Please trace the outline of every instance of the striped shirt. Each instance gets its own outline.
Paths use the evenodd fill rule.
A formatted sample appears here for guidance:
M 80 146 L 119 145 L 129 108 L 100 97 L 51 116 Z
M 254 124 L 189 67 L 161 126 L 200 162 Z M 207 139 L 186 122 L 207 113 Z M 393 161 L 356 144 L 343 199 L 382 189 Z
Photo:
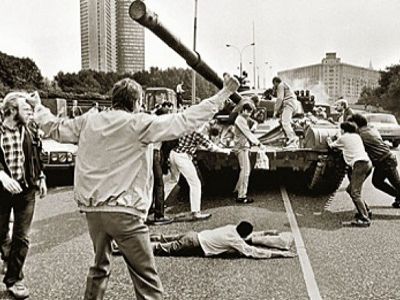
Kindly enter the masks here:
M 208 149 L 214 148 L 212 143 L 207 137 L 202 134 L 197 132 L 192 133 L 184 136 L 180 138 L 179 139 L 178 144 L 173 150 L 176 152 L 181 153 L 185 153 L 189 154 L 193 156 L 196 152 L 199 146 L 202 146 Z

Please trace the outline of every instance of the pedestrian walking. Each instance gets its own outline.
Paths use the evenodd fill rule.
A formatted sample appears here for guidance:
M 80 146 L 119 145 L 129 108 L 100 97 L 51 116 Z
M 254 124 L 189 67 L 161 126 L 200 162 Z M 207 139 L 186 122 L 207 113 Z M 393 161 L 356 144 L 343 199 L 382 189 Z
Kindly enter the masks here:
M 149 238 L 148 227 L 144 224 L 152 201 L 153 181 L 153 143 L 175 139 L 194 130 L 213 117 L 218 106 L 238 88 L 238 82 L 225 73 L 224 88 L 211 98 L 189 108 L 182 113 L 157 116 L 139 112 L 141 106 L 142 88 L 135 80 L 126 78 L 116 83 L 111 92 L 112 109 L 96 114 L 85 114 L 74 119 L 65 120 L 57 118 L 38 101 L 32 101 L 35 108 L 35 118 L 46 135 L 60 142 L 79 144 L 75 165 L 74 196 L 80 210 L 85 213 L 95 254 L 95 261 L 88 274 L 84 299 L 103 299 L 110 273 L 111 241 L 115 240 L 126 262 L 134 286 L 137 299 L 162 299 L 163 289 L 157 272 Z
M 35 207 L 35 196 L 38 190 L 42 198 L 47 192 L 45 177 L 40 159 L 41 145 L 37 132 L 32 132 L 34 126 L 31 119 L 33 114 L 32 107 L 27 103 L 27 99 L 31 97 L 28 93 L 11 92 L 3 99 L 3 107 L 4 119 L 0 126 L 0 197 L 1 201 L 0 210 L 0 232 L 1 254 L 4 264 L 5 275 L 3 281 L 6 285 L 8 291 L 17 299 L 23 299 L 29 297 L 29 290 L 24 282 L 24 275 L 23 270 L 29 247 L 29 234 Z M 14 220 L 11 238 L 9 234 L 9 227 L 11 212 L 13 210 Z
M 346 190 L 352 199 L 357 210 L 356 219 L 349 224 L 353 226 L 366 227 L 370 226 L 371 221 L 370 216 L 371 214 L 366 203 L 362 198 L 362 187 L 364 182 L 370 173 L 372 168 L 371 162 L 366 152 L 360 136 L 356 132 L 357 128 L 355 124 L 350 122 L 342 122 L 340 126 L 342 134 L 335 142 L 329 136 L 327 139 L 328 147 L 341 149 L 343 152 L 343 156 L 346 163 L 350 168 L 349 173 L 349 177 L 350 183 Z

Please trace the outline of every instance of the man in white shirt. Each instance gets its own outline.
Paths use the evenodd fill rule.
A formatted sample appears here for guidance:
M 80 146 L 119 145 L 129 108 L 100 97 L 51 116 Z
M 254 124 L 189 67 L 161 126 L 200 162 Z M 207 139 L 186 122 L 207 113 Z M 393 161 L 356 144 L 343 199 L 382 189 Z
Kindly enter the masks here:
M 277 235 L 270 232 L 257 233 L 252 240 L 253 225 L 246 221 L 242 221 L 237 225 L 228 225 L 209 230 L 205 230 L 198 233 L 193 231 L 180 235 L 166 237 L 162 236 L 152 236 L 153 246 L 153 251 L 155 255 L 166 256 L 207 256 L 205 257 L 216 256 L 225 253 L 239 254 L 249 258 L 264 259 L 280 257 L 295 257 L 296 254 L 288 250 L 293 242 L 292 238 L 277 237 Z M 257 247 L 247 244 L 246 240 L 252 241 L 262 245 L 286 250 L 286 251 Z
M 329 147 L 341 149 L 343 152 L 343 156 L 346 163 L 350 168 L 349 175 L 350 183 L 346 190 L 349 194 L 353 201 L 358 213 L 355 220 L 349 224 L 353 226 L 366 227 L 370 226 L 370 217 L 371 213 L 366 204 L 361 198 L 361 192 L 363 184 L 366 179 L 371 172 L 372 168 L 371 162 L 365 150 L 361 137 L 356 133 L 357 129 L 356 124 L 349 122 L 344 122 L 340 124 L 342 134 L 336 141 L 332 141 L 328 136 L 327 142 Z
M 182 82 L 181 82 L 177 85 L 176 89 L 177 97 L 177 103 L 179 109 L 183 104 L 183 93 L 185 92 L 183 88 L 184 83 Z

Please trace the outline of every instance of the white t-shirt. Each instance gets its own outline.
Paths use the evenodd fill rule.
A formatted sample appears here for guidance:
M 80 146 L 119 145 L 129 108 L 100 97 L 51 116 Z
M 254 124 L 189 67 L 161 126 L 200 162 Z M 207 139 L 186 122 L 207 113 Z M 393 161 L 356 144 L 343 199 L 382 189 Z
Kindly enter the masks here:
M 330 144 L 330 146 L 343 150 L 343 156 L 345 161 L 349 166 L 353 167 L 356 161 L 370 161 L 369 157 L 365 150 L 361 137 L 355 133 L 344 133 L 344 134 L 337 139 L 337 140 Z
M 226 252 L 231 253 L 239 252 L 247 257 L 258 258 L 271 258 L 271 250 L 267 249 L 260 248 L 249 245 L 240 237 L 236 229 L 236 225 L 228 225 L 210 230 L 205 230 L 198 233 L 198 238 L 201 246 L 206 256 L 211 256 L 221 254 Z

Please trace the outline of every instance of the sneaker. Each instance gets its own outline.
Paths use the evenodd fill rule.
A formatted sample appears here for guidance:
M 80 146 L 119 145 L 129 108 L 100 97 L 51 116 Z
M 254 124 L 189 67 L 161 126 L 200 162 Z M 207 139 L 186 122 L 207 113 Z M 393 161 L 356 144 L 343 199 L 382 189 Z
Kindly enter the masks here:
M 193 212 L 192 213 L 192 220 L 205 220 L 211 217 L 211 214 L 209 213 Z
M 29 291 L 28 289 L 22 281 L 18 281 L 14 283 L 15 284 L 7 288 L 7 290 L 17 299 L 24 299 L 29 297 Z
M 254 199 L 250 198 L 246 198 L 248 197 L 244 198 L 237 198 L 236 201 L 238 203 L 245 204 L 249 204 L 254 202 Z
M 400 208 L 400 201 L 396 201 L 392 203 L 392 207 L 395 208 Z
M 354 216 L 356 220 L 357 219 L 363 219 L 363 218 L 360 213 L 357 212 Z M 371 221 L 372 217 L 372 211 L 370 210 L 368 210 L 368 217 Z
M 165 225 L 169 224 L 173 222 L 173 218 L 172 220 L 171 218 L 164 216 L 160 217 L 155 217 L 153 223 L 155 225 Z
M 351 227 L 352 226 L 357 227 L 369 227 L 371 224 L 372 223 L 368 220 L 357 219 L 350 222 Z

